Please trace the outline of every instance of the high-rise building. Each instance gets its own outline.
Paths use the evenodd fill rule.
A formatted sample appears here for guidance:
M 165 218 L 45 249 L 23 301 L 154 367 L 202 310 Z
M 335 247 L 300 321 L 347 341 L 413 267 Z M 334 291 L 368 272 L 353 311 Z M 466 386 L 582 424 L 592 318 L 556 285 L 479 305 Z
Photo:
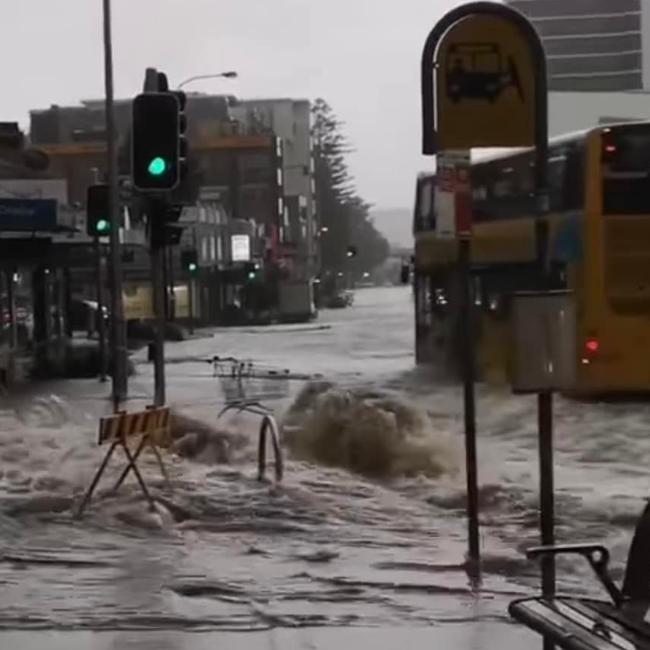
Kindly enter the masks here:
M 551 136 L 578 130 L 586 129 L 599 124 L 631 120 L 650 120 L 650 0 L 503 0 L 506 4 L 520 11 L 529 18 L 541 37 L 547 58 L 549 98 L 549 128 Z
M 506 0 L 507 4 L 525 14 L 533 23 L 542 39 L 547 56 L 549 87 L 550 91 L 593 91 L 604 92 L 650 90 L 650 0 Z

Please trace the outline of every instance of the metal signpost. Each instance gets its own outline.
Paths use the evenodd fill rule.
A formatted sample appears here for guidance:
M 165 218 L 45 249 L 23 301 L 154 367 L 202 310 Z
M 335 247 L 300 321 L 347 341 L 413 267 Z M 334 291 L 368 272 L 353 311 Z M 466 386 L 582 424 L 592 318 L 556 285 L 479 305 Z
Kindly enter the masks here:
M 545 55 L 538 35 L 528 20 L 515 9 L 493 2 L 471 2 L 451 10 L 434 26 L 424 45 L 421 64 L 423 135 L 422 150 L 425 155 L 437 155 L 438 168 L 445 175 L 450 152 L 481 147 L 519 147 L 534 146 L 536 150 L 536 190 L 540 207 L 540 225 L 547 189 L 548 120 Z M 458 240 L 458 271 L 462 283 L 461 302 L 467 478 L 469 537 L 469 566 L 478 572 L 480 565 L 474 381 L 474 338 L 472 330 L 471 247 L 471 224 L 455 222 L 455 235 Z M 454 215 L 471 214 L 469 181 L 466 167 L 461 166 L 454 174 Z M 542 544 L 553 544 L 552 512 L 543 509 Z M 551 595 L 553 567 L 550 562 L 543 566 L 545 587 Z M 545 241 L 538 241 L 538 250 L 542 267 L 547 246 Z M 542 504 L 548 497 L 549 482 L 544 478 Z M 547 234 L 541 226 L 537 232 L 543 240 Z

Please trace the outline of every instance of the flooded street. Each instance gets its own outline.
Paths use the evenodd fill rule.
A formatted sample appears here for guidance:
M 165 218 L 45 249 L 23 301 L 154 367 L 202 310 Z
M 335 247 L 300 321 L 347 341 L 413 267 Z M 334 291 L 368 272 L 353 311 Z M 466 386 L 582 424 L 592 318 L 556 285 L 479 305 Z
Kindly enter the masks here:
M 104 451 L 96 446 L 97 415 L 107 411 L 106 387 L 94 381 L 72 381 L 39 388 L 39 396 L 6 405 L 0 416 L 0 605 L 1 647 L 41 648 L 39 631 L 49 630 L 48 647 L 127 648 L 201 648 L 215 645 L 200 633 L 188 640 L 180 632 L 219 632 L 220 647 L 260 647 L 279 642 L 295 647 L 394 646 L 406 638 L 413 647 L 426 647 L 434 638 L 458 648 L 518 647 L 517 639 L 532 638 L 508 622 L 507 602 L 539 587 L 538 569 L 524 559 L 522 550 L 538 541 L 536 401 L 481 386 L 478 391 L 479 470 L 485 576 L 479 594 L 472 592 L 464 567 L 465 539 L 461 390 L 414 370 L 411 292 L 406 288 L 360 290 L 351 309 L 324 312 L 313 325 L 218 330 L 214 335 L 168 345 L 168 400 L 175 411 L 209 425 L 207 432 L 185 440 L 183 456 L 169 460 L 173 491 L 168 491 L 149 457 L 143 465 L 161 509 L 149 514 L 134 481 L 113 497 L 94 500 L 83 521 L 74 521 L 69 511 L 90 481 Z M 584 404 L 558 399 L 556 409 L 558 541 L 599 540 L 611 546 L 618 578 L 635 521 L 645 502 L 650 447 L 647 443 L 648 404 Z M 248 396 L 259 396 L 284 423 L 288 462 L 281 486 L 256 481 L 257 418 L 251 414 L 216 418 L 232 385 L 215 377 L 207 359 L 215 355 L 249 359 L 260 366 L 319 376 L 312 380 L 247 381 Z M 559 579 L 564 590 L 601 593 L 584 562 L 559 563 Z M 131 383 L 132 409 L 147 402 L 153 390 L 152 370 L 141 351 Z M 115 462 L 110 471 L 113 481 L 122 467 Z M 231 634 L 246 631 L 260 636 Z

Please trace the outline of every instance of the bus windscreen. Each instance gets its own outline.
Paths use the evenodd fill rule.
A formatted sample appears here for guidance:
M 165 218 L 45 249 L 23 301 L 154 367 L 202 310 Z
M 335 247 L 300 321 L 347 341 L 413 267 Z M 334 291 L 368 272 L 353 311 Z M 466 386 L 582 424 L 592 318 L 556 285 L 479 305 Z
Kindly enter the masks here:
M 603 211 L 604 215 L 650 214 L 650 129 L 644 125 L 617 128 L 603 131 L 602 138 Z

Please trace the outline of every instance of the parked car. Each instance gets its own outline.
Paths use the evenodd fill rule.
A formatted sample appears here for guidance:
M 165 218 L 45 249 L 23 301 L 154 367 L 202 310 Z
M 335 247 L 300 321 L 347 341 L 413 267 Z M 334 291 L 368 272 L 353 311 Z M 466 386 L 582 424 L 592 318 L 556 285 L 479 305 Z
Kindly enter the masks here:
M 353 302 L 354 296 L 353 292 L 349 291 L 340 291 L 331 296 L 326 300 L 325 307 L 331 309 L 336 309 L 345 308 L 351 306 Z

